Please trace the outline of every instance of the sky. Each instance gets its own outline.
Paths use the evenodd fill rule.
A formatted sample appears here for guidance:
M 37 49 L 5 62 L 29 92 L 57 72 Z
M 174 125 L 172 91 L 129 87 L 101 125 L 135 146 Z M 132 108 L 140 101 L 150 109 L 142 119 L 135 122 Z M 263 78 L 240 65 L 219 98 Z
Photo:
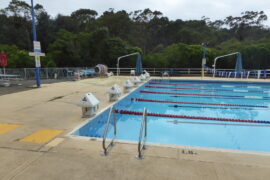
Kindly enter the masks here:
M 82 8 L 86 8 L 95 10 L 101 15 L 102 13 L 110 8 L 114 8 L 116 10 L 125 10 L 128 12 L 141 9 L 149 8 L 152 10 L 157 10 L 162 12 L 164 16 L 165 16 L 172 20 L 179 19 L 187 20 L 196 19 L 201 19 L 202 15 L 208 17 L 212 20 L 223 19 L 229 15 L 236 16 L 240 16 L 241 12 L 248 11 L 259 11 L 263 10 L 269 18 L 265 24 L 270 26 L 270 0 L 213 0 L 34 0 L 34 2 L 43 5 L 47 12 L 54 17 L 58 14 L 68 15 L 72 12 L 78 9 Z M 0 0 L 0 9 L 1 9 L 7 6 L 10 0 Z M 31 0 L 23 0 L 30 4 Z

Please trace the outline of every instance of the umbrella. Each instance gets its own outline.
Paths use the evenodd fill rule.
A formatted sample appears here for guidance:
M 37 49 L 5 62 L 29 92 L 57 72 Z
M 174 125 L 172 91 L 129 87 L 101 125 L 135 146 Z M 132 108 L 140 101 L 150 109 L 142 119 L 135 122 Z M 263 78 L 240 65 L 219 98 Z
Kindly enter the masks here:
M 141 75 L 142 73 L 142 67 L 141 56 L 142 55 L 138 54 L 136 65 L 136 75 Z
M 242 57 L 241 53 L 238 53 L 237 55 L 237 59 L 235 69 L 235 71 L 239 73 L 242 72 Z

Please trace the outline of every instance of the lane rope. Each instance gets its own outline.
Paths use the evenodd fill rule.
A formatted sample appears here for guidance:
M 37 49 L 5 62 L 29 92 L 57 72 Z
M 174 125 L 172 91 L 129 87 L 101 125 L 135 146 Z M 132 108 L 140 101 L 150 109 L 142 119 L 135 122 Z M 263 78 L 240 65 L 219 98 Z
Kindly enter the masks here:
M 186 108 L 201 109 L 218 109 L 216 110 L 224 109 L 228 109 L 232 110 L 230 109 L 246 110 L 265 110 L 269 111 L 270 109 L 268 108 L 258 108 L 242 107 L 221 107 L 205 106 L 195 106 L 179 105 L 170 105 L 167 107 L 176 108 Z
M 233 90 L 229 89 L 213 89 L 197 88 L 191 88 L 175 87 L 171 87 L 159 86 L 155 86 L 147 85 L 144 87 L 151 88 L 167 89 L 185 90 L 192 90 L 207 91 L 222 91 L 229 92 L 244 93 L 270 93 L 267 91 L 261 91 L 245 90 L 239 90 L 231 89 Z
M 229 100 L 235 99 L 239 99 L 244 100 L 242 99 L 253 100 L 270 100 L 268 99 L 262 99 L 264 98 L 260 99 L 253 99 L 243 98 L 229 97 L 215 97 L 215 99 L 231 99 Z M 174 96 L 170 96 L 170 97 L 179 98 L 192 98 L 189 96 L 184 96 L 178 95 L 180 96 L 175 95 Z M 204 98 L 206 97 L 196 96 L 191 97 L 194 98 Z
M 194 96 L 199 96 L 214 97 L 232 97 L 248 99 L 269 99 L 270 97 L 252 96 L 239 96 L 223 95 L 219 95 L 213 94 L 215 95 L 209 94 L 202 94 L 186 93 L 179 93 L 167 92 L 153 91 L 149 91 L 141 90 L 140 93 L 145 93 L 160 94 L 164 94 L 179 95 Z
M 235 87 L 248 88 L 256 88 L 256 89 L 260 88 L 265 89 L 269 89 L 270 87 L 256 86 L 247 85 L 243 86 L 235 85 L 224 85 L 208 84 L 194 84 L 178 83 L 169 83 L 153 82 L 149 82 L 149 84 L 153 84 L 166 85 L 184 86 L 204 86 L 219 87 L 226 87 L 231 88 Z
M 187 104 L 204 105 L 208 105 L 221 106 L 225 106 L 242 107 L 254 107 L 269 108 L 268 106 L 256 105 L 248 105 L 232 104 L 228 104 L 212 103 L 206 103 L 194 102 L 178 101 L 171 101 L 155 100 L 150 99 L 136 98 L 131 98 L 131 100 L 135 101 L 150 102 L 165 103 L 182 104 Z
M 219 121 L 234 122 L 251 123 L 255 123 L 270 124 L 270 121 L 254 120 L 235 119 L 225 118 L 206 117 L 196 116 L 178 115 L 166 114 L 152 113 L 148 112 L 147 115 L 147 116 L 162 117 L 173 118 L 190 119 L 206 120 L 213 121 Z M 124 110 L 120 110 L 116 109 L 115 111 L 116 113 L 132 115 L 137 115 L 142 116 L 143 114 L 143 112 L 136 111 Z

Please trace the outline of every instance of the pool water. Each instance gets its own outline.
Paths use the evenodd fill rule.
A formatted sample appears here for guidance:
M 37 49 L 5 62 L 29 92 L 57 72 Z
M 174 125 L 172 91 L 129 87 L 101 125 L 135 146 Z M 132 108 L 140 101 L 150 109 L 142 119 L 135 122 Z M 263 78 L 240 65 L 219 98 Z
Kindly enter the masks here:
M 164 79 L 154 79 L 149 81 L 113 105 L 119 111 L 116 115 L 117 121 L 117 139 L 133 141 L 138 141 L 142 115 L 133 115 L 137 112 L 142 113 L 145 107 L 148 112 L 147 122 L 148 130 L 147 142 L 163 144 L 185 145 L 194 146 L 229 149 L 270 152 L 270 144 L 268 140 L 270 136 L 270 84 L 265 83 L 245 82 L 204 81 L 166 80 Z M 104 128 L 108 117 L 109 109 L 107 109 L 80 128 L 73 133 L 73 135 L 80 136 L 96 137 L 103 138 Z M 108 138 L 113 137 L 113 120 L 111 117 L 111 121 L 108 134 Z

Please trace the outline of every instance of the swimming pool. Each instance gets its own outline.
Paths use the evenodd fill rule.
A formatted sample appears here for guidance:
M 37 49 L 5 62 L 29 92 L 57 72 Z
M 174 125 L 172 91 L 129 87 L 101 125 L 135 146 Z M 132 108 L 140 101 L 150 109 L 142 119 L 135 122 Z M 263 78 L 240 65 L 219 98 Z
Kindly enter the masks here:
M 138 141 L 143 109 L 146 108 L 148 112 L 147 122 L 148 130 L 147 142 L 162 144 L 182 145 L 228 149 L 270 152 L 270 144 L 268 140 L 270 136 L 270 84 L 254 82 L 236 82 L 214 81 L 199 81 L 152 79 L 113 105 L 117 110 L 116 116 L 117 122 L 117 134 L 116 138 L 120 140 Z M 72 133 L 75 136 L 81 136 L 103 138 L 104 128 L 108 117 L 109 109 L 107 109 Z M 113 137 L 113 125 L 112 121 L 109 127 L 108 138 Z

